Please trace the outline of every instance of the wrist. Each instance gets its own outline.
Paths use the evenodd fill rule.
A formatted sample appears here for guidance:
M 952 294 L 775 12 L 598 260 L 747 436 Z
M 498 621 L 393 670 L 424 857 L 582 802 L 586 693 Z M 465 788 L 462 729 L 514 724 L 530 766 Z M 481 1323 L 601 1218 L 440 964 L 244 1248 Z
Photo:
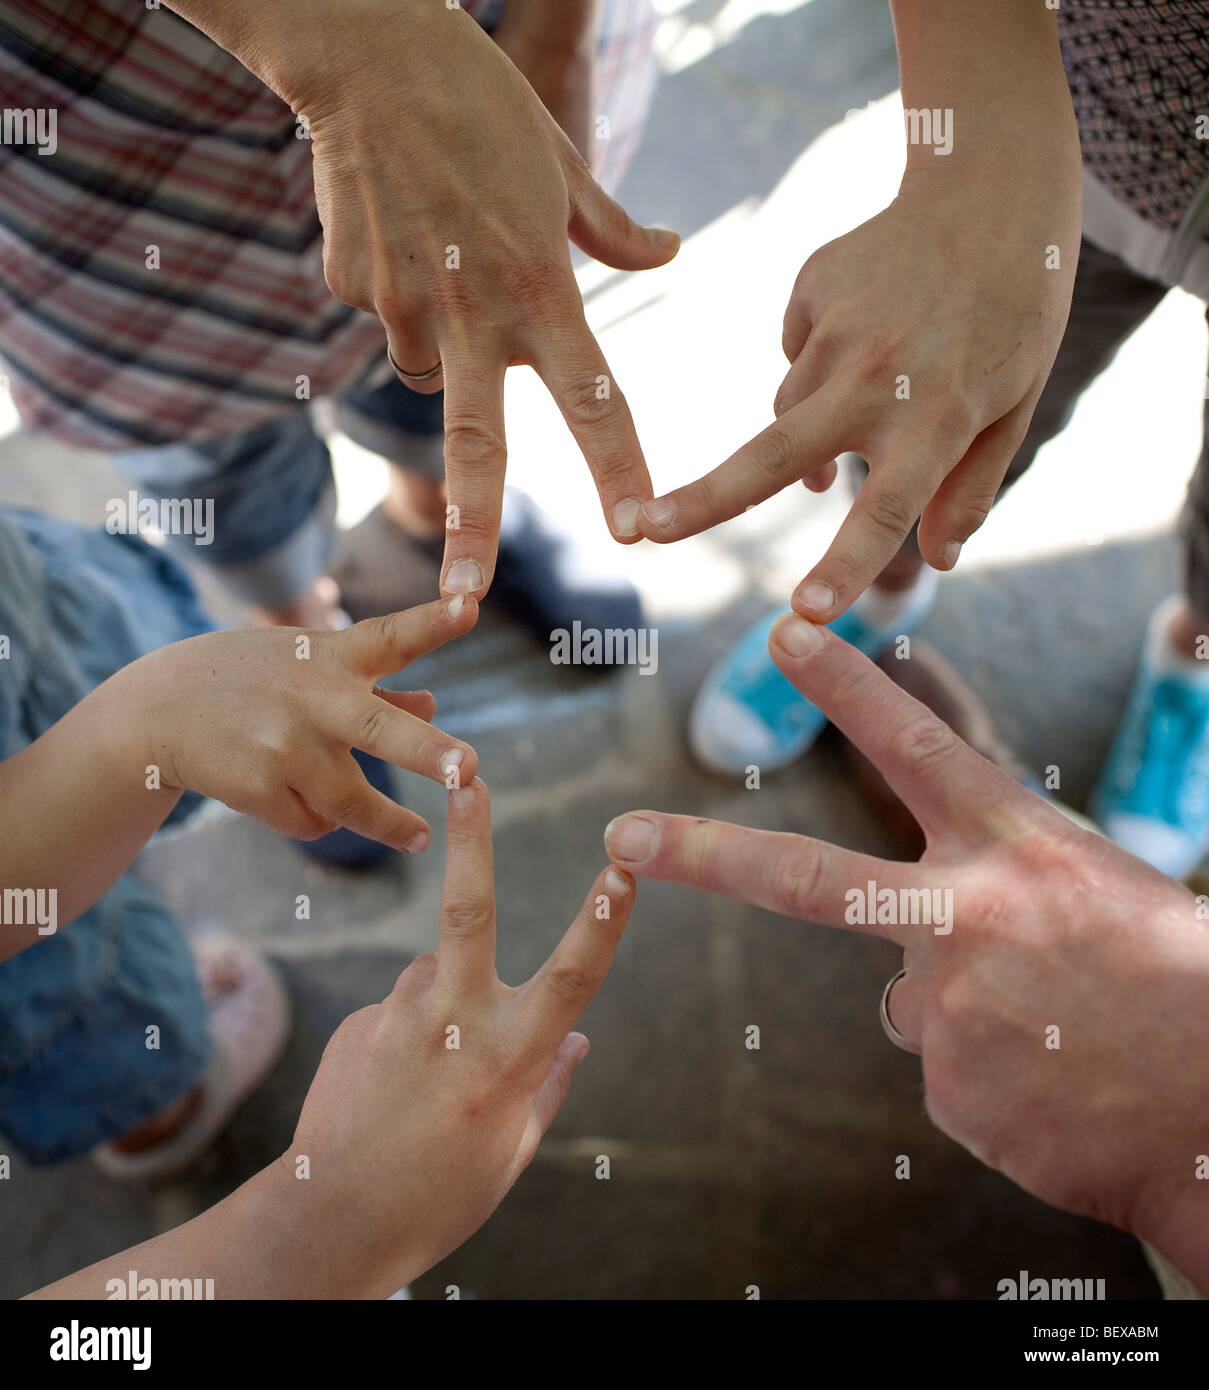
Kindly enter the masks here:
M 390 69 L 390 80 L 397 83 L 400 71 L 422 69 L 433 36 L 462 25 L 478 29 L 461 8 L 448 9 L 443 0 L 164 0 L 165 4 L 213 39 L 297 112 L 347 98 L 347 78 L 351 67 L 359 84 L 367 78 L 366 59 L 376 59 L 379 67 L 391 57 L 383 43 L 383 33 L 397 41 L 401 61 Z
M 362 1194 L 355 1179 L 345 1182 L 329 1171 L 319 1172 L 319 1156 L 292 1148 L 254 1176 L 228 1200 L 235 1204 L 227 1215 L 232 1230 L 255 1231 L 255 1261 L 241 1281 L 254 1289 L 238 1291 L 237 1297 L 364 1299 L 383 1299 L 421 1274 L 428 1264 L 414 1257 L 396 1231 L 383 1229 L 380 1204 L 374 1193 Z

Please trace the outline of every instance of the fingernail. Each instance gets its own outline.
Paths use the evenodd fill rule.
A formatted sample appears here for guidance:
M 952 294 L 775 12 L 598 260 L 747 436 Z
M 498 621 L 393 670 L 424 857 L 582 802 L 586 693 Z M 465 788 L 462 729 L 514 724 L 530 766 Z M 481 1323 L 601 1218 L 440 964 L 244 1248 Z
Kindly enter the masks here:
M 641 509 L 644 517 L 653 525 L 658 528 L 664 528 L 668 526 L 674 521 L 676 514 L 676 504 L 667 498 L 660 498 L 644 504 Z
M 943 552 L 943 559 L 946 567 L 951 569 L 956 563 L 960 555 L 962 547 L 962 543 L 957 541 L 953 541 L 946 546 Z
M 630 884 L 616 869 L 610 868 L 605 874 L 605 886 L 612 895 L 626 895 L 630 890 Z
M 771 630 L 770 636 L 780 648 L 793 657 L 804 657 L 810 655 L 820 649 L 824 640 L 823 628 L 792 613 L 778 617 Z
M 426 849 L 430 841 L 430 835 L 429 831 L 425 830 L 419 832 L 404 844 L 403 848 L 404 852 L 411 853 L 418 853 Z
M 451 808 L 461 811 L 469 809 L 473 804 L 475 793 L 473 785 L 463 788 L 455 788 L 450 791 L 450 802 Z
M 442 755 L 439 764 L 440 771 L 444 779 L 449 782 L 452 774 L 456 774 L 464 759 L 464 750 L 457 748 L 452 748 Z
M 455 562 L 449 569 L 444 586 L 449 593 L 465 595 L 483 587 L 483 572 L 478 562 L 471 559 L 462 559 Z
M 634 864 L 642 864 L 652 857 L 658 847 L 659 837 L 657 826 L 651 821 L 639 816 L 626 816 L 614 820 L 605 829 L 605 843 L 607 852 L 615 859 Z
M 836 600 L 835 592 L 830 586 L 820 583 L 811 583 L 802 587 L 796 595 L 797 605 L 825 617 L 832 609 Z
M 448 601 L 447 608 L 447 612 L 449 617 L 456 620 L 461 614 L 465 605 L 465 596 L 460 593 Z
M 638 535 L 639 531 L 638 520 L 640 504 L 637 498 L 628 498 L 617 504 L 613 512 L 613 529 L 617 535 L 626 537 Z

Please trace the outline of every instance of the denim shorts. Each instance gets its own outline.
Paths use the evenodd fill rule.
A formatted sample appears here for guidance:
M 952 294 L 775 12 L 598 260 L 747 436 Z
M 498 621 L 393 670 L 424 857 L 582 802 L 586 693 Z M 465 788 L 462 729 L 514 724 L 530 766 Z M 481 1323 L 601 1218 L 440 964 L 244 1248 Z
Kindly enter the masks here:
M 189 947 L 176 921 L 151 890 L 128 871 L 101 900 L 79 918 L 0 964 L 0 1139 L 33 1164 L 70 1158 L 131 1129 L 195 1085 L 210 1060 L 206 1010 Z M 157 647 L 214 629 L 182 570 L 171 558 L 136 537 L 91 530 L 18 509 L 0 508 L 0 633 L 8 637 L 9 659 L 0 660 L 0 758 L 9 758 L 28 745 L 114 671 Z M 192 815 L 200 799 L 188 792 L 175 806 L 170 822 Z M 159 1028 L 159 1049 L 147 1048 L 148 1027 Z

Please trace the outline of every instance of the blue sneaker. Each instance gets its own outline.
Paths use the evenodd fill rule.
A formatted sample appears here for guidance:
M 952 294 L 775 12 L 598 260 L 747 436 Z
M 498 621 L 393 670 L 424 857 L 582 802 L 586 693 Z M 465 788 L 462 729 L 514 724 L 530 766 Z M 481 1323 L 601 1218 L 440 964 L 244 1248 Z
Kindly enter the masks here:
M 1209 853 L 1209 664 L 1175 652 L 1168 638 L 1168 625 L 1181 600 L 1173 597 L 1160 604 L 1151 617 L 1140 666 L 1128 703 L 1092 799 L 1092 813 L 1107 834 L 1120 845 L 1166 874 L 1182 879 Z
M 711 671 L 697 693 L 690 717 L 689 740 L 695 759 L 715 772 L 742 775 L 750 765 L 758 766 L 762 772 L 778 770 L 798 759 L 811 745 L 828 723 L 826 716 L 796 690 L 780 672 L 768 652 L 768 638 L 773 623 L 783 610 L 777 610 L 753 626 Z M 829 626 L 832 631 L 873 659 L 920 623 L 932 606 L 937 585 L 937 573 L 925 568 L 914 588 L 899 603 L 868 591 Z

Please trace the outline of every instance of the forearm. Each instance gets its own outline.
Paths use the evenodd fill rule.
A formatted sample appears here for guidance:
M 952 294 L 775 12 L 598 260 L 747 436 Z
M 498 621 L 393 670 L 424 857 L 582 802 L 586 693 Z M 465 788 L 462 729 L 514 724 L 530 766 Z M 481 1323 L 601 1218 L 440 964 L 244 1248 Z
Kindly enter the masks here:
M 1052 168 L 1058 177 L 1077 180 L 1079 167 L 1078 132 L 1060 53 L 1056 14 L 1038 0 L 891 0 L 898 50 L 904 110 L 952 113 L 952 156 L 937 159 L 931 146 L 908 143 L 908 170 L 992 161 L 1009 176 L 1016 169 Z
M 0 765 L 0 961 L 7 958 L 70 922 L 95 902 L 111 887 L 176 804 L 180 789 L 156 786 L 146 746 L 140 739 L 136 694 L 121 674 L 97 689 L 36 741 Z
M 422 1265 L 411 1259 L 388 1237 L 374 1231 L 373 1216 L 350 1206 L 338 1213 L 328 1211 L 313 1182 L 294 1173 L 288 1156 L 261 1170 L 223 1201 L 183 1225 L 68 1276 L 26 1296 L 31 1299 L 106 1299 L 109 1281 L 116 1281 L 128 1294 L 131 1270 L 138 1280 L 153 1279 L 158 1290 L 166 1280 L 213 1280 L 214 1299 L 382 1299 L 422 1271 Z M 386 1260 L 376 1245 L 390 1252 Z
M 574 52 L 594 42 L 597 31 L 601 0 L 508 0 L 507 7 L 493 36 L 505 42 L 510 35 L 523 32 L 530 43 L 558 52 Z
M 268 1206 L 272 1191 L 271 1170 L 262 1171 L 214 1207 L 185 1224 L 70 1275 L 26 1296 L 31 1299 L 102 1300 L 120 1288 L 128 1298 L 131 1270 L 137 1282 L 152 1279 L 158 1291 L 167 1280 L 213 1280 L 214 1298 L 273 1298 L 308 1265 L 297 1248 L 283 1245 Z M 280 1279 L 274 1279 L 274 1264 L 281 1262 Z

